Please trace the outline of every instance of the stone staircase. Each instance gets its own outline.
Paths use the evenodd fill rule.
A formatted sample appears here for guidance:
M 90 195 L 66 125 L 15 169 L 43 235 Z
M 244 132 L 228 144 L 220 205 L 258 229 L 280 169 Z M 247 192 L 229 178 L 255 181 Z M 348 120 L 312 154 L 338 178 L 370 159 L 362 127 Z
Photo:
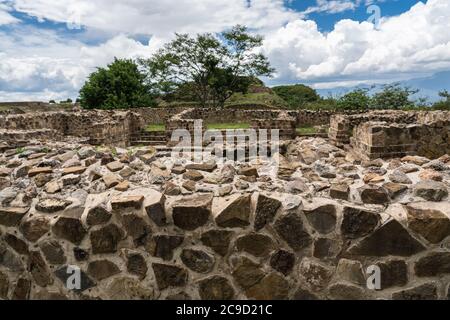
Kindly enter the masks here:
M 167 142 L 166 137 L 166 132 L 164 131 L 142 131 L 140 132 L 132 135 L 131 138 L 131 145 L 133 146 L 137 146 L 141 145 L 146 146 L 165 146 Z

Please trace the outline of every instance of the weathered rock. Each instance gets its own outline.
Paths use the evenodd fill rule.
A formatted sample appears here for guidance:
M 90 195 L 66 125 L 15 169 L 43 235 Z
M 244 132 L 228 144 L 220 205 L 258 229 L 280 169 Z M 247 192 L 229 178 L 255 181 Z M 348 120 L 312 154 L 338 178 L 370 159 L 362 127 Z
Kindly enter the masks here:
M 418 156 L 406 156 L 401 159 L 402 162 L 405 162 L 412 163 L 416 165 L 421 166 L 429 162 L 430 160 L 424 157 Z
M 285 278 L 276 273 L 271 273 L 256 284 L 250 288 L 246 290 L 246 296 L 251 299 L 260 300 L 283 300 L 287 298 L 289 290 L 289 284 Z
M 148 195 L 147 193 L 146 198 L 144 201 L 144 207 L 147 214 L 150 219 L 158 226 L 164 226 L 166 223 L 166 216 L 164 207 L 166 198 L 160 193 L 156 191 L 152 190 L 148 190 Z
M 164 194 L 168 196 L 177 196 L 181 194 L 182 192 L 180 187 L 175 184 L 171 182 L 169 182 L 165 184 L 164 189 Z
M 48 174 L 38 174 L 34 179 L 34 181 L 37 187 L 41 187 L 52 180 L 52 175 Z
M 50 194 L 54 194 L 61 191 L 62 187 L 60 183 L 56 180 L 48 182 L 45 186 L 45 191 Z
M 247 226 L 250 224 L 251 206 L 251 199 L 250 195 L 234 195 L 229 198 L 219 199 L 216 203 L 214 213 L 216 224 L 221 227 L 226 228 L 242 228 Z
M 197 196 L 185 198 L 176 202 L 173 206 L 173 211 L 172 215 L 174 223 L 176 226 L 184 230 L 192 231 L 206 224 L 208 221 L 211 214 L 211 210 L 212 196 L 208 195 L 201 195 Z
M 390 176 L 389 174 L 389 178 L 393 183 L 406 184 L 412 184 L 412 182 L 410 178 L 403 172 L 399 170 L 395 170 Z
M 450 235 L 450 219 L 440 211 L 428 209 L 418 209 L 410 206 L 406 206 L 407 213 L 408 219 L 408 228 L 420 235 L 424 238 L 430 242 L 434 244 L 438 244 L 448 236 Z
M 93 226 L 105 224 L 105 223 L 109 222 L 112 216 L 111 212 L 108 211 L 105 206 L 100 205 L 93 208 L 89 209 L 88 214 L 87 212 L 86 222 L 89 226 Z
M 199 181 L 203 179 L 204 177 L 201 173 L 195 170 L 189 170 L 183 174 L 183 178 L 189 180 L 195 181 Z
M 450 252 L 435 252 L 427 255 L 428 256 L 423 257 L 417 261 L 414 267 L 416 275 L 419 277 L 431 277 L 438 276 L 446 274 L 450 274 Z
M 8 233 L 3 238 L 5 242 L 6 243 L 15 251 L 19 254 L 23 255 L 27 255 L 28 253 L 28 246 L 26 242 L 12 234 Z
M 293 300 L 308 301 L 320 300 L 319 299 L 315 294 L 314 294 L 307 290 L 303 288 L 298 288 L 294 294 L 293 299 Z
M 293 250 L 298 251 L 307 247 L 311 245 L 312 241 L 311 237 L 304 228 L 303 223 L 301 219 L 297 214 L 292 212 L 282 216 L 275 221 L 274 227 L 279 236 L 286 241 L 286 242 Z
M 340 283 L 335 283 L 331 285 L 328 289 L 328 294 L 329 298 L 337 300 L 360 300 L 364 298 L 364 290 L 360 287 L 348 283 L 344 283 L 338 282 Z
M 118 161 L 114 161 L 107 164 L 106 167 L 112 172 L 116 172 L 122 170 L 124 168 L 124 164 Z
M 393 287 L 398 286 L 400 287 L 406 285 L 408 282 L 408 269 L 405 261 L 401 260 L 389 260 L 382 263 L 377 264 L 381 271 L 381 290 L 387 289 Z
M 243 167 L 238 170 L 238 175 L 247 176 L 247 177 L 252 176 L 258 177 L 258 172 L 256 168 L 254 167 Z
M 358 189 L 359 193 L 360 193 L 361 199 L 365 204 L 385 204 L 389 202 L 390 201 L 388 193 L 383 187 L 372 185 L 367 185 Z
M 65 263 L 66 259 L 63 247 L 62 247 L 58 241 L 54 240 L 45 240 L 39 244 L 39 246 L 44 255 L 44 256 L 48 263 L 52 264 L 53 265 L 61 265 Z
M 394 199 L 403 194 L 408 190 L 408 187 L 405 185 L 400 184 L 396 183 L 388 182 L 389 183 L 385 183 L 383 186 L 387 191 L 391 199 Z
M 172 260 L 173 256 L 173 251 L 177 248 L 182 244 L 184 240 L 184 236 L 166 235 L 157 235 L 152 237 L 151 241 L 145 245 L 147 251 L 153 256 L 161 258 L 167 261 Z
M 130 187 L 130 183 L 126 180 L 121 182 L 115 186 L 115 190 L 123 192 L 127 191 Z
M 264 278 L 265 272 L 261 269 L 260 269 L 258 264 L 247 258 L 241 257 L 239 261 L 232 272 L 232 275 L 238 285 L 245 290 L 250 288 L 255 285 Z
M 45 234 L 50 231 L 50 223 L 47 217 L 37 216 L 39 217 L 33 217 L 23 221 L 20 226 L 20 230 L 26 239 L 31 242 L 35 242 L 41 238 Z
M 0 225 L 3 225 L 7 227 L 13 227 L 19 225 L 22 219 L 29 210 L 29 208 L 13 207 L 4 208 L 6 207 L 0 207 Z
M 28 300 L 29 298 L 31 287 L 31 281 L 27 279 L 23 278 L 18 278 L 17 282 L 11 297 L 11 300 Z
M 433 201 L 438 202 L 442 200 L 448 196 L 448 190 L 445 184 L 441 182 L 431 181 L 421 181 L 415 185 L 414 190 L 414 194 L 417 196 L 429 201 Z
M 34 177 L 40 174 L 51 174 L 53 171 L 54 170 L 50 167 L 35 167 L 37 168 L 33 168 L 29 170 L 28 171 L 28 176 L 31 177 L 29 178 Z M 18 173 L 17 171 L 16 175 L 16 177 Z
M 87 270 L 87 273 L 93 278 L 98 281 L 104 280 L 117 274 L 120 273 L 120 269 L 112 262 L 108 260 L 96 260 L 98 261 L 93 261 L 89 263 Z
M 69 266 L 64 266 L 54 272 L 57 278 L 59 278 L 65 287 L 72 288 L 73 291 L 80 293 L 85 291 L 95 286 L 94 281 L 86 275 L 86 273 L 79 269 L 75 269 Z M 72 276 L 75 274 L 78 274 L 79 271 L 79 282 L 75 279 L 77 278 Z
M 268 236 L 260 234 L 255 233 L 251 233 L 240 237 L 236 240 L 236 247 L 238 251 L 243 251 L 253 255 L 257 257 L 263 257 L 268 255 L 275 247 L 274 241 Z
M 163 290 L 172 287 L 182 287 L 186 285 L 188 277 L 188 272 L 184 269 L 177 266 L 155 263 L 153 263 L 152 266 L 155 276 L 156 280 L 159 290 Z
M 344 281 L 361 286 L 365 285 L 366 282 L 364 276 L 362 265 L 359 261 L 350 260 L 346 259 L 340 259 L 336 271 L 335 278 Z
M 287 276 L 292 272 L 295 262 L 295 255 L 292 253 L 288 251 L 282 250 L 278 250 L 277 252 L 273 254 L 270 260 L 270 264 L 273 269 Z
M 256 231 L 258 231 L 265 227 L 268 224 L 272 223 L 278 210 L 281 206 L 281 202 L 279 200 L 267 197 L 261 194 L 259 194 L 256 207 L 254 227 Z
M 102 175 L 102 179 L 108 189 L 112 188 L 118 185 L 121 181 L 120 177 L 114 174 L 107 174 L 103 176 Z
M 189 180 L 184 182 L 183 181 L 182 187 L 189 191 L 194 192 L 196 189 L 196 185 L 195 181 Z
M 143 218 L 133 213 L 129 214 L 122 215 L 122 225 L 123 225 L 127 235 L 132 238 L 136 247 L 143 245 L 150 236 L 151 236 L 152 232 L 151 228 Z
M 350 193 L 350 187 L 345 183 L 339 183 L 337 184 L 331 184 L 330 191 L 330 197 L 335 199 L 339 199 L 347 201 L 349 197 Z
M 8 295 L 9 289 L 9 281 L 8 276 L 0 271 L 0 299 L 2 299 L 6 300 Z
M 214 257 L 203 251 L 190 249 L 184 249 L 180 256 L 183 263 L 190 269 L 196 272 L 201 273 L 209 273 L 213 269 L 215 262 Z
M 36 284 L 41 287 L 45 287 L 53 283 L 53 279 L 47 266 L 39 251 L 30 251 L 29 255 L 28 264 L 28 270 L 32 276 Z
M 425 170 L 419 174 L 419 178 L 422 180 L 431 180 L 439 182 L 443 181 L 443 175 L 438 172 L 434 170 L 428 169 L 430 170 Z
M 332 268 L 324 265 L 313 260 L 309 258 L 304 258 L 301 263 L 299 267 L 299 272 L 301 277 L 311 288 L 315 290 L 322 289 L 327 286 L 331 279 L 333 274 Z
M 83 173 L 86 171 L 86 167 L 78 166 L 74 166 L 72 167 L 64 168 L 62 172 L 62 174 L 63 176 L 68 175 L 78 175 Z
M 96 231 L 92 231 L 90 235 L 90 239 L 92 248 L 92 253 L 94 254 L 111 253 L 115 253 L 117 250 L 117 246 L 119 242 L 123 237 L 123 233 L 118 226 L 114 224 L 110 224 Z
M 346 206 L 348 207 L 344 207 L 343 214 L 343 218 L 341 226 L 341 232 L 343 236 L 349 239 L 355 239 L 360 238 L 367 235 L 373 231 L 379 224 L 381 219 L 379 214 L 354 207 L 350 207 Z
M 232 300 L 235 296 L 235 291 L 226 278 L 219 276 L 214 276 L 204 279 L 199 282 L 199 294 L 202 300 Z
M 45 199 L 41 199 L 36 205 L 36 209 L 42 212 L 49 213 L 53 213 L 64 210 L 67 206 L 68 206 L 73 203 L 72 202 L 68 200 L 59 199 L 55 198 L 49 198 Z
M 140 195 L 138 196 L 122 196 L 114 197 L 111 201 L 111 205 L 113 210 L 127 209 L 131 208 L 132 209 L 140 209 L 144 200 L 144 196 Z
M 219 196 L 224 197 L 228 195 L 233 191 L 233 187 L 230 185 L 224 185 L 226 186 L 219 187 L 218 192 Z
M 337 256 L 341 249 L 341 245 L 340 242 L 332 239 L 324 238 L 319 238 L 314 241 L 313 254 L 314 257 L 321 259 L 333 258 Z
M 306 216 L 309 223 L 319 232 L 325 234 L 329 233 L 335 230 L 337 217 L 336 214 L 336 207 L 331 204 L 327 204 L 319 206 L 315 209 L 309 210 L 304 209 L 303 211 Z
M 437 295 L 437 289 L 435 283 L 428 283 L 419 285 L 412 288 L 392 293 L 392 299 L 395 300 L 437 300 L 438 296 Z
M 127 271 L 131 274 L 138 276 L 141 280 L 145 279 L 148 270 L 147 263 L 143 256 L 141 254 L 135 253 L 131 253 L 127 255 Z
M 60 217 L 53 226 L 52 229 L 53 233 L 58 237 L 69 241 L 74 244 L 79 245 L 86 235 L 87 233 L 86 229 L 83 226 L 80 220 L 76 218 Z
M 217 164 L 214 162 L 206 162 L 204 163 L 195 163 L 186 165 L 186 169 L 189 170 L 195 170 L 208 172 L 212 172 L 217 169 Z
M 178 175 L 182 174 L 186 172 L 186 169 L 182 166 L 176 166 L 172 167 L 171 171 L 173 174 L 177 174 Z
M 422 251 L 426 248 L 408 233 L 398 221 L 392 219 L 387 222 L 368 236 L 356 244 L 349 248 L 348 252 L 355 255 L 370 256 L 386 256 L 390 255 L 397 256 L 410 256 Z
M 140 281 L 129 277 L 121 277 L 113 280 L 110 285 L 106 291 L 107 299 L 112 300 L 150 300 L 154 299 L 154 288 L 141 285 Z
M 213 251 L 222 256 L 225 256 L 228 252 L 229 245 L 232 238 L 234 234 L 232 231 L 222 230 L 211 230 L 206 232 L 201 235 L 201 240 L 203 244 L 213 249 Z
M 23 272 L 24 268 L 22 262 L 20 258 L 16 253 L 9 249 L 1 243 L 0 244 L 0 266 L 2 266 L 12 272 Z
M 221 176 L 221 180 L 219 181 L 223 184 L 228 183 L 233 183 L 235 175 L 236 175 L 236 169 L 231 165 L 224 165 L 221 170 L 220 174 Z

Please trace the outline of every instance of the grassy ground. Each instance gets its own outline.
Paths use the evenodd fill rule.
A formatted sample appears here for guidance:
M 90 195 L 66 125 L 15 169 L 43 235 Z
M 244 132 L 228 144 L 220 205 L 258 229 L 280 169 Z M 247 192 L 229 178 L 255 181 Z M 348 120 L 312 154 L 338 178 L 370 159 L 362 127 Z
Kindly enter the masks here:
M 246 129 L 250 128 L 250 125 L 247 123 L 214 123 L 210 124 L 207 124 L 207 129 L 210 130 L 217 130 L 236 129 Z
M 296 129 L 299 134 L 313 134 L 317 133 L 317 130 L 313 127 L 301 127 L 303 128 L 298 128 Z
M 146 127 L 145 131 L 150 132 L 161 131 L 165 131 L 165 124 L 151 124 Z

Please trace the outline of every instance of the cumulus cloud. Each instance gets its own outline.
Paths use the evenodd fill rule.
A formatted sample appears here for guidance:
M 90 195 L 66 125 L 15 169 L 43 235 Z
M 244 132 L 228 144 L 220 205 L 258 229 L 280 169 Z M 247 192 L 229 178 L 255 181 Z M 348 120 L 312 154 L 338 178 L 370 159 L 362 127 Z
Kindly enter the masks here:
M 406 12 L 398 16 L 383 18 L 378 29 L 368 22 L 359 22 L 351 20 L 342 20 L 337 23 L 332 31 L 328 33 L 320 32 L 317 24 L 313 21 L 305 21 L 299 20 L 291 22 L 266 37 L 264 50 L 269 56 L 279 71 L 278 77 L 283 79 L 297 80 L 311 82 L 326 82 L 332 86 L 333 82 L 340 83 L 349 80 L 358 80 L 362 83 L 372 80 L 383 79 L 387 81 L 396 77 L 408 78 L 408 75 L 426 74 L 450 68 L 450 35 L 448 31 L 450 27 L 450 2 L 442 0 L 429 0 L 426 4 L 420 2 Z
M 18 22 L 20 21 L 10 14 L 11 8 L 6 1 L 2 0 L 0 0 L 0 26 L 4 25 L 13 24 Z
M 3 12 L 10 16 L 12 8 L 39 20 L 81 25 L 82 29 L 73 35 L 60 25 L 54 28 L 39 28 L 39 24 L 33 24 L 8 22 L 7 28 L 0 29 L 0 100 L 6 100 L 16 97 L 24 97 L 49 99 L 75 97 L 86 78 L 97 67 L 107 65 L 114 57 L 132 58 L 149 56 L 177 32 L 219 32 L 237 23 L 247 24 L 254 31 L 265 35 L 263 50 L 277 69 L 277 74 L 273 83 L 305 82 L 320 88 L 395 81 L 432 74 L 436 72 L 450 69 L 450 2 L 445 0 L 428 0 L 427 4 L 419 3 L 401 15 L 383 18 L 377 30 L 371 23 L 348 20 L 340 20 L 329 33 L 322 31 L 314 21 L 305 18 L 304 14 L 287 8 L 283 0 L 167 0 L 130 0 L 126 2 L 119 0 L 62 0 L 57 2 L 49 0 L 0 0 L 0 25 Z M 330 1 L 316 0 L 315 5 L 309 8 L 309 12 L 338 12 L 342 10 L 352 10 L 356 6 L 377 3 L 385 0 L 336 0 Z

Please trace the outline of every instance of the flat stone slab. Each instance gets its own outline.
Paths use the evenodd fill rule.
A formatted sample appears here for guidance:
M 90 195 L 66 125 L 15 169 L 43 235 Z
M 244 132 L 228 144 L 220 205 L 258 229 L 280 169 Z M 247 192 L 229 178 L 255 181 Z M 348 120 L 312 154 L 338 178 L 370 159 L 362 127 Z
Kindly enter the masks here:
M 140 209 L 142 206 L 144 200 L 144 196 L 133 196 L 129 195 L 127 196 L 122 196 L 114 197 L 111 201 L 111 205 L 113 210 L 123 209 L 128 208 Z
M 36 175 L 43 174 L 48 174 L 53 172 L 53 169 L 50 167 L 35 167 L 37 168 L 33 168 L 28 171 L 28 176 L 31 177 L 38 176 Z

